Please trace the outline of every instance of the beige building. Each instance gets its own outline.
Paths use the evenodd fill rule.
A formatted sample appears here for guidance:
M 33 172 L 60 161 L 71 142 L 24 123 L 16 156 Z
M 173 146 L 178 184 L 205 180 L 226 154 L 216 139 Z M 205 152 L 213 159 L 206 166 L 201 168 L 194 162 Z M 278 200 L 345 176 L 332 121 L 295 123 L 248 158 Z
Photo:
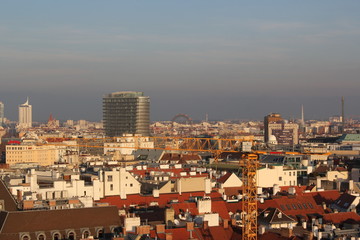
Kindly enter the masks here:
M 175 180 L 171 181 L 171 180 L 164 184 L 160 189 L 156 190 L 157 194 L 173 193 L 175 192 L 181 194 L 184 192 L 193 192 L 202 191 L 208 194 L 211 192 L 212 188 L 210 179 L 206 177 L 180 177 Z
M 56 146 L 46 145 L 40 146 L 42 145 L 7 145 L 6 148 L 6 163 L 10 165 L 10 166 L 19 163 L 37 163 L 42 166 L 46 166 L 51 165 L 55 162 L 59 161 L 59 153 L 60 149 Z
M 270 138 L 270 134 L 271 135 L 275 136 L 278 144 L 283 145 L 291 145 L 298 144 L 299 141 L 298 136 L 299 128 L 298 124 L 294 123 L 269 123 L 268 125 L 268 129 L 269 137 L 267 138 Z

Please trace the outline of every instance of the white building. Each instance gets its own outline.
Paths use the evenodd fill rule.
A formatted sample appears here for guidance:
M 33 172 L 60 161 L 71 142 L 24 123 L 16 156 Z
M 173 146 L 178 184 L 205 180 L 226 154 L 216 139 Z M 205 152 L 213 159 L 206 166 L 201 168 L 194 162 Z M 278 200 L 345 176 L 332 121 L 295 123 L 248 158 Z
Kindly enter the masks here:
M 139 194 L 141 185 L 139 181 L 132 175 L 124 168 L 121 168 L 118 170 L 114 168 L 112 171 L 108 171 L 102 172 L 100 174 L 100 181 L 103 182 L 104 194 L 104 196 L 109 196 L 120 195 L 121 199 L 126 199 L 126 195 L 129 194 Z
M 273 187 L 274 185 L 285 186 L 296 186 L 298 185 L 297 180 L 297 176 L 307 174 L 311 172 L 311 168 L 305 169 L 287 169 L 285 168 L 281 165 L 276 165 L 274 166 L 261 168 L 257 170 L 256 177 L 257 175 L 257 183 L 258 187 L 265 188 Z
M 131 155 L 133 151 L 137 150 L 138 149 L 153 149 L 154 147 L 154 142 L 150 141 L 149 137 L 143 137 L 135 135 L 135 136 L 131 134 L 128 134 L 123 137 L 117 138 L 117 142 L 104 143 L 104 154 L 106 154 L 109 152 L 113 152 L 117 151 L 118 152 L 122 155 Z
M 139 194 L 141 185 L 125 168 L 115 169 L 115 168 L 111 171 L 100 171 L 99 177 L 94 176 L 91 181 L 91 183 L 87 183 L 83 180 L 81 180 L 79 174 L 71 174 L 70 180 L 65 180 L 60 177 L 60 173 L 53 171 L 44 172 L 32 170 L 25 177 L 25 184 L 10 185 L 9 188 L 12 194 L 16 196 L 18 194 L 18 190 L 22 192 L 22 196 L 27 200 L 40 200 L 38 198 L 50 200 L 54 199 L 81 198 L 91 199 L 95 201 L 107 196 L 113 196 L 120 195 L 121 198 L 126 199 L 127 194 Z M 45 187 L 38 184 L 38 178 L 43 181 L 52 182 L 51 186 L 47 186 Z
M 27 97 L 27 101 L 19 106 L 19 118 L 18 127 L 21 128 L 31 128 L 32 126 L 32 105 L 29 104 L 29 100 Z

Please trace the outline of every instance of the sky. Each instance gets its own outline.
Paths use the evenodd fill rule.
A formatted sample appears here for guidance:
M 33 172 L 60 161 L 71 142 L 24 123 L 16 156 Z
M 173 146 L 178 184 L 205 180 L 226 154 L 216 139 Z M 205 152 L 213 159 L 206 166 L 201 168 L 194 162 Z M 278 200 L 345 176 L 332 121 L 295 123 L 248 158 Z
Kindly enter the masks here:
M 102 119 L 102 95 L 117 91 L 143 91 L 151 100 L 151 121 L 170 120 L 178 113 L 184 113 L 197 120 L 204 120 L 207 113 L 210 120 L 237 119 L 261 119 L 270 112 L 277 112 L 288 118 L 299 118 L 303 104 L 306 119 L 324 119 L 341 113 L 341 96 L 345 96 L 345 112 L 348 117 L 360 115 L 358 104 L 360 100 L 360 0 L 342 1 L 338 0 L 300 1 L 230 1 L 200 0 L 194 1 L 166 0 L 160 1 L 76 0 L 50 1 L 46 0 L 28 1 L 13 0 L 2 1 L 0 11 L 0 99 L 5 105 L 5 117 L 17 121 L 18 115 L 17 107 L 29 98 L 33 108 L 33 120 L 46 121 L 51 112 L 56 119 L 64 120 L 68 119 L 98 121 Z

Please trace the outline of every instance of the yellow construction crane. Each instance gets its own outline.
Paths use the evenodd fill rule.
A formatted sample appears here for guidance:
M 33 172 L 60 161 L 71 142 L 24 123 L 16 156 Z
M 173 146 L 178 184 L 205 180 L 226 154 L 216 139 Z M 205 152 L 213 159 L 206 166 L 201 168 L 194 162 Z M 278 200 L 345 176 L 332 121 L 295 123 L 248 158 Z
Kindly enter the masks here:
M 223 152 L 240 152 L 242 142 L 253 140 L 247 138 L 235 139 L 207 138 L 162 137 L 123 136 L 125 137 L 101 138 L 87 138 L 75 139 L 47 138 L 48 144 L 54 144 L 64 146 L 75 146 L 67 144 L 57 142 L 55 141 L 70 140 L 75 140 L 78 142 L 77 147 L 103 147 L 105 146 L 93 145 L 92 143 L 102 141 L 105 143 L 126 143 L 128 144 L 119 147 L 111 146 L 111 148 L 154 149 L 178 151 L 199 152 L 211 152 L 217 164 L 220 154 Z M 243 188 L 242 209 L 243 213 L 242 226 L 242 240 L 257 240 L 257 218 L 258 214 L 257 209 L 257 194 L 256 171 L 259 164 L 258 159 L 258 155 L 253 153 L 244 153 L 239 163 L 243 170 L 242 178 L 243 184 Z M 153 147 L 146 147 L 141 144 L 143 140 L 154 143 Z

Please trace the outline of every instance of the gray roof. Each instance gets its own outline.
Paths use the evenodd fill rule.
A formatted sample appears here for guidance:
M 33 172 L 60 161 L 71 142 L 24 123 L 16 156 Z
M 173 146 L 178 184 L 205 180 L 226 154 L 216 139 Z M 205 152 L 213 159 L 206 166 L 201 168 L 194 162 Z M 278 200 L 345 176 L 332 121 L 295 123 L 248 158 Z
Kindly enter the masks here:
M 164 152 L 164 150 L 152 149 L 139 149 L 133 152 L 134 157 L 135 155 L 136 160 L 143 161 L 153 161 L 158 162 L 162 156 Z
M 285 156 L 279 155 L 265 155 L 260 161 L 261 163 L 276 164 L 284 164 L 285 160 Z

